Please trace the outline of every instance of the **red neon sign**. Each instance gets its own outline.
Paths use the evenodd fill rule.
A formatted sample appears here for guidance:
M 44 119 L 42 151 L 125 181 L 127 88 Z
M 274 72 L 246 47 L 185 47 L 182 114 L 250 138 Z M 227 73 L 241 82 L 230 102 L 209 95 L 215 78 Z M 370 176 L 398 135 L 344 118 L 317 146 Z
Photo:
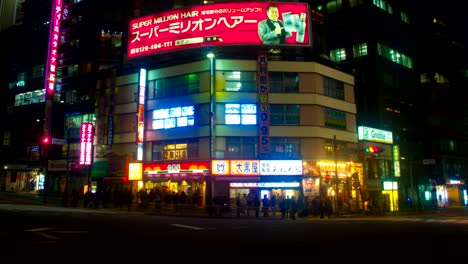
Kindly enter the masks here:
M 82 165 L 89 165 L 92 163 L 93 147 L 94 127 L 93 123 L 89 122 L 85 122 L 81 124 L 80 131 L 80 153 L 79 164 Z
M 175 162 L 163 163 L 151 163 L 143 165 L 143 170 L 145 175 L 176 174 L 205 174 L 210 172 L 210 162 L 183 162 L 173 161 Z
M 48 57 L 46 62 L 45 77 L 45 100 L 52 100 L 55 88 L 56 72 L 56 66 L 57 62 L 58 50 L 60 38 L 60 32 L 62 9 L 62 0 L 54 0 L 52 8 L 51 20 L 48 49 Z
M 197 6 L 169 11 L 140 18 L 130 21 L 129 28 L 128 57 L 133 58 L 157 53 L 203 46 L 242 45 L 279 45 L 310 46 L 308 5 L 304 3 L 279 3 L 257 2 L 244 2 L 242 3 L 223 3 Z M 287 34 L 284 42 L 278 43 L 264 42 L 260 37 L 262 21 L 267 19 L 267 9 L 272 3 L 278 8 L 279 18 Z

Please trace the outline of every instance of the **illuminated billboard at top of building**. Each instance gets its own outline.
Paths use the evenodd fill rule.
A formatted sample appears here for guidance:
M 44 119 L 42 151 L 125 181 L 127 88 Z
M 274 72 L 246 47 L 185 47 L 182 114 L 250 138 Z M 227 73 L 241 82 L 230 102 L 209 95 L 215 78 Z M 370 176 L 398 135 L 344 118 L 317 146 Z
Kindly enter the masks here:
M 224 3 L 196 6 L 164 12 L 131 20 L 129 25 L 128 58 L 135 58 L 158 53 L 203 46 L 243 45 L 310 46 L 310 30 L 308 6 L 306 3 L 280 3 L 258 2 L 236 2 L 234 3 Z

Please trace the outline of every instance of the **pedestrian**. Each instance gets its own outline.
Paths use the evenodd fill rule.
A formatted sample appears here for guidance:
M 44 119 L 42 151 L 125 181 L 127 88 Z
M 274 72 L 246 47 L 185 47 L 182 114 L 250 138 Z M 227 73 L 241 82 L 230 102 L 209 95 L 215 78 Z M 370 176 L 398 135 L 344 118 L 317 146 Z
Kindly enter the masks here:
M 269 208 L 270 206 L 268 197 L 265 193 L 262 200 L 262 209 L 263 215 L 264 217 L 268 217 L 269 215 Z
M 256 218 L 260 217 L 259 216 L 260 206 L 261 202 L 260 200 L 260 196 L 257 192 L 255 195 L 254 201 L 255 215 Z
M 276 208 L 277 204 L 276 195 L 274 194 L 272 194 L 270 201 L 271 212 L 273 216 L 276 214 Z

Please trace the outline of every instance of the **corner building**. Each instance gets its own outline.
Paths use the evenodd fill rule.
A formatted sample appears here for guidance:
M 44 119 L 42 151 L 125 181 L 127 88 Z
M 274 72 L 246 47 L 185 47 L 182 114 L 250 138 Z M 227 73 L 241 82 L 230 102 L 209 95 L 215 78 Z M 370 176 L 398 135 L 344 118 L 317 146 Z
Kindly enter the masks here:
M 289 26 L 292 34 L 286 44 L 265 45 L 258 37 L 257 28 L 251 21 L 263 19 L 268 3 L 247 3 L 253 7 L 246 10 L 246 3 L 233 2 L 224 4 L 196 6 L 179 10 L 173 10 L 139 18 L 130 21 L 127 52 L 129 67 L 110 78 L 103 78 L 97 85 L 99 92 L 96 129 L 95 162 L 106 156 L 101 150 L 109 149 L 109 141 L 115 155 L 128 155 L 130 163 L 141 163 L 142 173 L 128 174 L 133 193 L 143 190 L 154 192 L 156 199 L 164 203 L 172 203 L 184 196 L 182 203 L 200 207 L 211 207 L 216 197 L 222 198 L 226 206 L 234 208 L 236 195 L 251 194 L 260 197 L 293 197 L 310 204 L 314 198 L 330 196 L 342 210 L 355 210 L 361 197 L 351 183 L 351 174 L 358 172 L 362 180 L 362 166 L 359 162 L 353 75 L 340 70 L 336 63 L 319 56 L 320 49 L 312 45 L 314 21 L 310 19 Z M 173 31 L 175 21 L 187 26 L 196 14 L 206 14 L 201 20 L 212 22 L 187 40 L 203 40 L 203 44 L 178 41 L 166 36 Z M 249 24 L 241 25 L 236 21 L 228 31 L 223 28 L 231 16 L 203 10 L 237 10 L 237 6 Z M 294 11 L 298 17 L 310 17 L 310 12 L 306 4 L 277 3 L 282 9 Z M 156 41 L 153 22 L 158 28 Z M 178 40 L 186 36 L 179 32 Z M 298 38 L 304 31 L 310 33 Z M 213 23 L 217 19 L 226 23 Z M 177 14 L 185 14 L 181 19 Z
M 203 59 L 161 68 L 147 69 L 143 156 L 143 173 L 141 182 L 134 182 L 134 188 L 153 189 L 163 197 L 170 193 L 185 191 L 193 204 L 204 207 L 217 195 L 223 195 L 233 207 L 236 195 L 251 192 L 268 195 L 304 197 L 308 199 L 321 195 L 335 195 L 332 183 L 327 184 L 326 176 L 334 179 L 337 171 L 339 194 L 347 203 L 355 194 L 347 180 L 356 169 L 356 154 L 357 143 L 353 81 L 353 76 L 314 61 L 291 61 L 283 60 L 267 61 L 269 82 L 268 105 L 270 118 L 269 129 L 270 153 L 259 154 L 259 116 L 261 111 L 258 91 L 259 65 L 255 57 L 250 59 L 221 58 Z M 116 77 L 115 110 L 115 119 L 113 149 L 116 153 L 133 153 L 132 157 L 136 157 L 135 141 L 137 105 L 135 96 L 138 92 L 139 73 Z M 272 167 L 271 171 L 258 171 L 260 166 Z M 212 121 L 210 115 L 212 103 L 214 112 Z M 105 129 L 107 124 L 97 128 Z M 213 97 L 209 94 L 213 87 Z

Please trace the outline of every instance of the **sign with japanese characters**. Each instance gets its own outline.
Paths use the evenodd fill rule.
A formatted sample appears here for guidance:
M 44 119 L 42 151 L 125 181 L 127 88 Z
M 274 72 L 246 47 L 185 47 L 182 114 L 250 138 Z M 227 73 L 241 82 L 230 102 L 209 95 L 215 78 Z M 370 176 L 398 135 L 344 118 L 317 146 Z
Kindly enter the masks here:
M 178 162 L 162 163 L 148 163 L 143 165 L 143 174 L 147 176 L 161 175 L 165 176 L 176 175 L 180 175 L 182 176 L 194 174 L 207 174 L 210 170 L 210 166 L 209 162 L 184 162 L 176 161 Z
M 56 0 L 52 2 L 52 9 L 49 39 L 47 60 L 45 70 L 45 100 L 53 100 L 56 82 L 57 68 L 56 66 L 57 62 L 58 50 L 60 38 L 60 34 L 62 10 L 62 0 Z
M 91 165 L 93 156 L 93 146 L 94 128 L 94 124 L 90 122 L 84 122 L 81 124 L 80 131 L 80 153 L 79 164 L 82 165 Z
M 258 94 L 260 110 L 259 117 L 258 128 L 259 140 L 258 149 L 260 155 L 266 155 L 270 154 L 270 145 L 271 147 L 270 138 L 270 122 L 269 99 L 269 76 L 267 68 L 268 60 L 267 54 L 259 54 L 257 64 L 257 78 Z
M 302 175 L 303 173 L 303 167 L 302 160 L 261 160 L 260 163 L 260 174 L 263 175 Z
M 230 188 L 296 188 L 300 187 L 300 183 L 298 182 L 231 182 L 229 185 Z
M 231 3 L 222 3 L 196 6 L 159 13 L 131 20 L 129 24 L 128 53 L 129 59 L 158 53 L 203 46 L 244 45 L 279 45 L 310 46 L 310 28 L 308 8 L 307 3 L 279 3 L 257 2 L 235 2 Z
M 220 175 L 241 176 L 262 175 L 266 176 L 283 175 L 302 175 L 303 170 L 302 167 L 302 160 L 212 160 L 212 175 Z

